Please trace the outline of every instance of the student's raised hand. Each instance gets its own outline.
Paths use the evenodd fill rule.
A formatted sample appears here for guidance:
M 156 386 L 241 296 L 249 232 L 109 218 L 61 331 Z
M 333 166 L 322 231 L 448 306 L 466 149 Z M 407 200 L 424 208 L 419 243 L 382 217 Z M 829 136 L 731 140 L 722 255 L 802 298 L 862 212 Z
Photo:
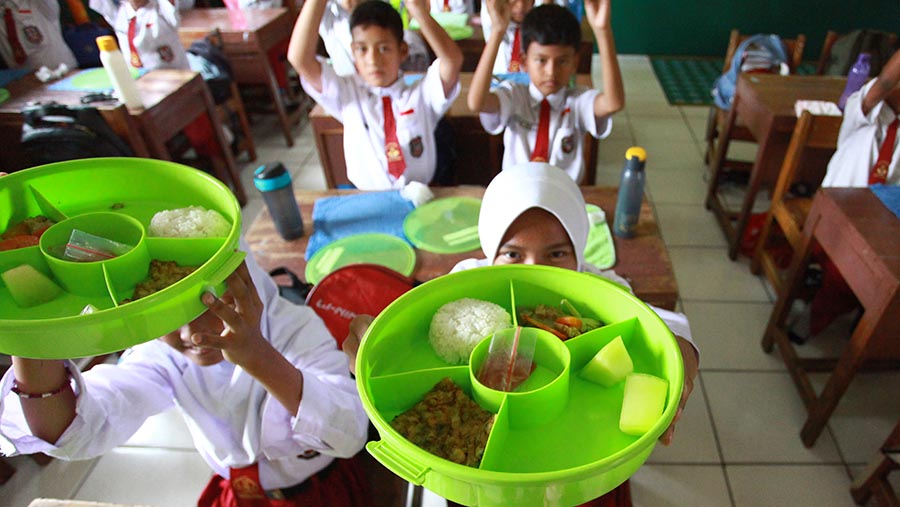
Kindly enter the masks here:
M 694 386 L 694 382 L 699 370 L 699 365 L 697 355 L 693 346 L 686 340 L 678 336 L 675 337 L 682 355 L 684 367 L 684 381 L 681 398 L 675 415 L 670 425 L 667 429 L 661 436 L 659 440 L 665 445 L 669 445 L 673 438 L 676 424 L 681 417 L 685 406 Z
M 492 31 L 503 33 L 505 33 L 508 26 L 511 20 L 511 8 L 508 0 L 484 0 L 489 15 L 492 23 Z
M 194 345 L 221 349 L 226 360 L 237 365 L 243 365 L 256 359 L 260 350 L 269 344 L 260 332 L 260 323 L 264 306 L 258 295 L 246 264 L 242 263 L 234 273 L 226 279 L 227 289 L 226 294 L 221 298 L 217 298 L 211 293 L 204 293 L 202 300 L 212 313 L 222 321 L 224 328 L 221 333 L 205 332 L 198 332 L 191 336 Z
M 426 17 L 430 16 L 430 4 L 429 0 L 406 0 L 405 5 L 411 16 L 417 20 L 420 21 Z
M 360 314 L 353 318 L 350 324 L 348 335 L 342 344 L 342 349 L 349 359 L 349 369 L 355 376 L 355 365 L 359 347 L 363 337 L 374 319 L 371 315 Z
M 585 14 L 590 25 L 595 29 L 608 29 L 611 25 L 611 0 L 584 0 Z

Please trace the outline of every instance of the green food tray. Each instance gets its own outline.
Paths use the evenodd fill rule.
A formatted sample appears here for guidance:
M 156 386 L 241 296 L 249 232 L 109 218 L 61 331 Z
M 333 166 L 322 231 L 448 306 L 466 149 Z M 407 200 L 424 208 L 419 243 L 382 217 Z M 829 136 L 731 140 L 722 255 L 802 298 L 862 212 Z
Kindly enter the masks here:
M 116 351 L 159 337 L 198 317 L 206 308 L 199 300 L 203 291 L 211 288 L 220 293 L 225 279 L 241 262 L 245 255 L 237 250 L 241 226 L 240 208 L 234 195 L 223 183 L 208 174 L 180 164 L 140 158 L 99 158 L 63 162 L 31 168 L 0 178 L 0 232 L 23 219 L 42 214 L 59 222 L 42 234 L 41 245 L 0 252 L 0 273 L 23 264 L 30 264 L 63 288 L 63 294 L 50 302 L 26 308 L 19 307 L 10 296 L 9 290 L 0 280 L 0 353 L 25 357 L 51 359 L 84 357 Z M 197 205 L 220 212 L 232 225 L 227 237 L 195 239 L 148 237 L 147 230 L 151 217 L 158 211 Z M 48 253 L 65 242 L 73 228 L 136 245 L 132 250 L 111 260 L 83 263 L 63 261 Z M 121 303 L 148 274 L 150 259 L 169 260 L 185 266 L 198 266 L 192 274 L 162 290 L 130 303 Z M 79 314 L 88 303 L 98 310 L 90 314 Z
M 368 452 L 398 476 L 463 505 L 535 507 L 547 505 L 574 506 L 605 494 L 626 480 L 641 466 L 676 413 L 683 382 L 683 366 L 676 340 L 661 319 L 643 302 L 604 278 L 552 267 L 513 265 L 480 268 L 447 275 L 422 284 L 394 301 L 375 319 L 362 342 L 357 359 L 357 385 L 366 411 L 381 437 L 367 445 Z M 540 330 L 527 330 L 546 335 L 538 340 L 535 352 L 536 372 L 512 394 L 493 391 L 478 383 L 474 374 L 486 355 L 488 336 L 474 349 L 468 365 L 448 365 L 436 355 L 427 338 L 431 317 L 441 305 L 467 296 L 499 304 L 514 314 L 516 305 L 557 304 L 565 297 L 585 316 L 593 316 L 607 325 L 563 342 Z M 391 419 L 415 405 L 442 378 L 449 377 L 485 409 L 497 415 L 479 468 L 466 467 L 436 456 L 409 442 L 390 426 Z M 624 383 L 608 388 L 581 379 L 578 373 L 603 346 L 617 336 L 621 335 L 637 371 L 669 380 L 666 407 L 659 421 L 643 436 L 628 436 L 618 429 Z

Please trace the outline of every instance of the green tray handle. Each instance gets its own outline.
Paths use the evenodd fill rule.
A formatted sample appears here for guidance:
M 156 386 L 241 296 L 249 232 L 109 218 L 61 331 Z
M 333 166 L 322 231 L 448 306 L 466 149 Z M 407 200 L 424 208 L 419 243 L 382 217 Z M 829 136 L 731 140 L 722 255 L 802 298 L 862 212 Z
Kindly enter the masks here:
M 247 254 L 242 251 L 236 250 L 217 270 L 210 274 L 204 285 L 213 289 L 217 297 L 221 297 L 224 292 L 224 288 L 223 284 L 228 276 L 232 274 L 244 260 Z
M 395 473 L 414 485 L 420 486 L 424 484 L 425 477 L 430 470 L 430 467 L 418 465 L 411 460 L 401 451 L 394 448 L 383 440 L 378 441 L 373 441 L 366 444 L 366 449 L 380 462 Z

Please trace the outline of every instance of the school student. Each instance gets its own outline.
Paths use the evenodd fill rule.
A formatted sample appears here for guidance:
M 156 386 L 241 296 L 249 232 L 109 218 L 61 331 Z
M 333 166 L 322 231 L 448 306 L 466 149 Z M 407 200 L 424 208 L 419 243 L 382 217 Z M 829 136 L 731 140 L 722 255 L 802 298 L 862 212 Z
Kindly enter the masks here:
M 366 1 L 356 6 L 350 20 L 356 75 L 341 77 L 328 64 L 316 58 L 317 28 L 325 10 L 327 0 L 308 0 L 303 6 L 292 36 L 288 58 L 299 73 L 305 91 L 344 126 L 344 150 L 349 179 L 358 188 L 368 190 L 401 188 L 410 180 L 428 184 L 434 175 L 436 165 L 435 126 L 459 93 L 459 75 L 463 57 L 458 47 L 429 14 L 427 0 L 414 0 L 406 4 L 410 14 L 419 22 L 422 34 L 438 56 L 420 80 L 410 84 L 401 76 L 400 65 L 408 51 L 399 14 L 390 4 L 376 0 Z
M 0 14 L 3 18 L 0 28 L 0 57 L 10 68 L 36 70 L 44 66 L 54 71 L 60 64 L 64 64 L 70 69 L 76 69 L 78 65 L 76 58 L 63 39 L 60 21 L 60 7 L 58 1 L 38 0 L 0 0 Z
M 900 50 L 891 57 L 878 76 L 849 97 L 846 103 L 836 151 L 830 160 L 822 187 L 862 187 L 877 183 L 896 185 L 900 184 L 900 173 L 897 168 L 900 152 L 897 148 L 900 102 Z
M 624 107 L 624 90 L 618 65 L 610 20 L 611 0 L 585 0 L 586 16 L 595 35 L 599 50 L 603 82 L 602 91 L 581 86 L 569 86 L 577 70 L 581 33 L 578 21 L 568 9 L 554 4 L 539 5 L 527 13 L 522 24 L 523 69 L 528 73 L 531 82 L 526 85 L 506 80 L 491 90 L 491 69 L 511 17 L 511 4 L 506 0 L 485 0 L 494 21 L 488 41 L 477 66 L 468 95 L 468 107 L 479 114 L 482 125 L 490 134 L 504 134 L 503 169 L 528 161 L 544 161 L 562 169 L 576 182 L 582 183 L 584 172 L 582 137 L 586 131 L 596 138 L 606 138 L 612 127 L 611 115 Z
M 430 0 L 430 6 L 431 12 L 437 13 L 440 12 L 462 14 L 472 14 L 474 10 L 473 0 Z
M 189 64 L 186 52 L 178 36 L 178 27 L 180 23 L 178 8 L 167 0 L 90 0 L 89 5 L 91 9 L 102 15 L 115 31 L 120 48 L 133 68 L 158 69 L 189 69 Z
M 500 75 L 525 71 L 522 61 L 523 52 L 521 34 L 521 24 L 525 16 L 535 6 L 535 0 L 507 0 L 510 10 L 510 20 L 501 40 L 493 68 L 493 74 Z M 480 18 L 484 38 L 487 43 L 492 31 L 492 15 L 485 0 L 482 0 Z
M 227 279 L 227 290 L 221 299 L 207 293 L 201 299 L 209 309 L 197 319 L 160 338 L 129 349 L 117 365 L 102 364 L 82 374 L 71 361 L 13 358 L 13 366 L 0 380 L 0 451 L 9 454 L 45 453 L 61 459 L 76 460 L 99 456 L 126 442 L 149 416 L 177 407 L 185 419 L 198 452 L 215 473 L 197 503 L 198 507 L 362 507 L 367 505 L 365 483 L 355 460 L 344 460 L 358 453 L 366 440 L 367 419 L 343 355 L 318 316 L 308 307 L 295 305 L 280 297 L 275 283 L 251 258 Z

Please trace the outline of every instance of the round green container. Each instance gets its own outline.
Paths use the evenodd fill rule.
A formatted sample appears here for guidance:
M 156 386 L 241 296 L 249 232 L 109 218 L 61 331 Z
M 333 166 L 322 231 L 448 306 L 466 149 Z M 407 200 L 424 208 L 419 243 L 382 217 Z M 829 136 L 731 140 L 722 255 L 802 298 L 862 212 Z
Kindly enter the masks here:
M 677 342 L 662 320 L 644 303 L 612 282 L 596 276 L 552 267 L 511 265 L 481 268 L 450 274 L 422 284 L 394 301 L 374 320 L 362 342 L 357 359 L 357 383 L 363 404 L 381 439 L 367 444 L 368 452 L 396 474 L 459 504 L 484 507 L 574 506 L 600 496 L 622 483 L 642 465 L 675 415 L 683 383 L 683 366 Z M 490 301 L 509 309 L 546 304 L 557 305 L 565 297 L 584 315 L 603 320 L 605 326 L 556 345 L 539 336 L 535 353 L 536 372 L 513 393 L 498 393 L 478 384 L 472 371 L 483 361 L 487 345 L 484 340 L 473 351 L 469 365 L 448 365 L 435 354 L 427 338 L 431 317 L 441 305 L 465 297 Z M 479 468 L 466 467 L 436 456 L 409 442 L 390 426 L 390 420 L 419 402 L 436 383 L 447 376 L 485 409 L 497 415 Z M 617 336 L 621 336 L 634 363 L 635 371 L 662 377 L 670 382 L 664 413 L 650 431 L 639 437 L 626 435 L 617 429 L 625 382 L 608 389 L 584 380 L 577 374 L 600 349 Z
M 225 184 L 203 172 L 177 163 L 137 158 L 99 158 L 50 164 L 17 172 L 0 179 L 0 232 L 28 217 L 44 214 L 58 222 L 43 234 L 40 245 L 0 252 L 0 272 L 28 263 L 64 289 L 63 294 L 50 302 L 26 308 L 17 307 L 5 285 L 0 282 L 0 352 L 11 355 L 51 359 L 82 357 L 114 352 L 161 336 L 196 318 L 207 309 L 200 301 L 201 294 L 209 288 L 221 292 L 224 280 L 243 261 L 244 253 L 237 251 L 241 226 L 240 205 Z M 227 237 L 195 239 L 149 237 L 146 232 L 153 215 L 159 211 L 196 205 L 220 212 L 232 225 Z M 77 229 L 136 246 L 130 251 L 111 260 L 83 263 L 59 260 L 53 252 L 65 243 L 72 229 Z M 123 302 L 148 272 L 150 259 L 174 261 L 183 266 L 198 266 L 192 274 L 165 289 L 130 303 Z M 96 308 L 93 313 L 80 315 L 87 304 Z

